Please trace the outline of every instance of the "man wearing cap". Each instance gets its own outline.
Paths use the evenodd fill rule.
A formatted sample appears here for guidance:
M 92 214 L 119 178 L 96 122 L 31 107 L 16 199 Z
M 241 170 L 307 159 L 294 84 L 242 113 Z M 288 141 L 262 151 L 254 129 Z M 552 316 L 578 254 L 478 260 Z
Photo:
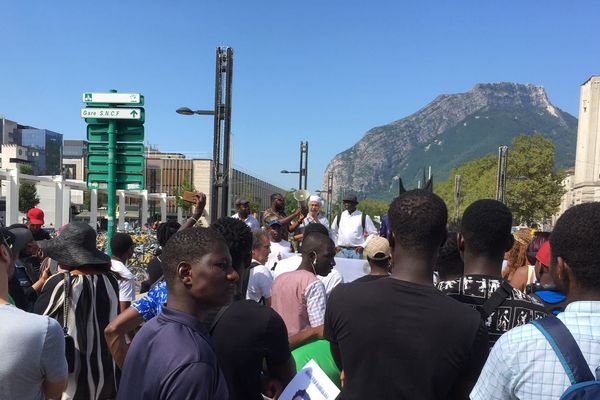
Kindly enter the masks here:
M 37 208 L 32 208 L 28 210 L 27 215 L 28 220 L 27 225 L 33 236 L 35 241 L 43 240 L 47 240 L 51 238 L 48 232 L 41 227 L 44 225 L 44 213 L 41 209 Z
M 62 330 L 58 322 L 48 317 L 40 316 L 22 311 L 9 303 L 8 282 L 14 270 L 14 265 L 11 252 L 15 237 L 10 231 L 4 228 L 0 228 L 0 353 L 2 357 L 0 361 L 0 399 L 28 399 L 59 398 L 64 390 L 67 380 L 67 364 L 65 358 L 65 348 Z
M 237 213 L 232 216 L 232 218 L 240 219 L 253 231 L 260 230 L 260 224 L 256 219 L 250 212 L 249 201 L 244 198 L 238 198 L 235 203 L 237 209 Z
M 303 220 L 301 225 L 296 232 L 303 235 L 304 230 L 308 225 L 316 223 L 321 224 L 327 229 L 331 238 L 331 233 L 329 229 L 329 223 L 326 216 L 323 215 L 319 212 L 322 205 L 323 201 L 319 196 L 313 195 L 309 197 L 308 208 L 308 213 L 305 219 Z M 299 236 L 301 237 L 296 237 L 297 240 L 302 240 L 303 236 Z
M 344 197 L 343 201 L 344 211 L 334 219 L 331 225 L 331 230 L 336 246 L 337 257 L 356 259 L 361 259 L 363 251 L 368 241 L 376 235 L 377 231 L 371 219 L 368 215 L 363 215 L 363 213 L 356 208 L 358 201 L 355 195 L 349 194 Z
M 283 230 L 281 225 L 278 220 L 271 220 L 267 226 L 267 233 L 269 234 L 270 242 L 270 252 L 266 266 L 271 270 L 279 260 L 286 258 L 289 254 L 293 252 L 291 245 L 289 241 L 283 239 L 282 232 Z
M 364 253 L 370 266 L 370 272 L 369 274 L 357 279 L 352 282 L 367 282 L 390 276 L 390 266 L 391 254 L 388 239 L 381 237 L 374 237 L 368 243 Z
M 535 286 L 536 289 L 532 296 L 543 302 L 548 312 L 557 315 L 565 309 L 566 305 L 566 296 L 557 286 L 549 271 L 551 261 L 550 242 L 546 241 L 540 248 L 537 253 L 535 258 L 536 258 L 535 268 L 538 282 Z

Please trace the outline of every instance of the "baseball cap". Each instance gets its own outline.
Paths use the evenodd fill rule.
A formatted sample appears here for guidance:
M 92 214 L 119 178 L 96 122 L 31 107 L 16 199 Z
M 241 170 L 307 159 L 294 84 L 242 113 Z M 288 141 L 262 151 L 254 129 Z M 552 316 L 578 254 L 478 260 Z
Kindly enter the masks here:
M 245 204 L 247 204 L 250 202 L 244 198 L 238 198 L 235 203 L 236 207 L 237 206 Z
M 536 254 L 536 258 L 544 267 L 549 268 L 550 264 L 550 242 L 546 241 L 540 248 Z
M 274 219 L 275 220 L 270 221 L 268 224 L 269 227 L 276 225 L 277 225 L 281 226 L 280 222 L 278 220 Z
M 44 213 L 41 209 L 37 208 L 32 208 L 27 211 L 27 219 L 28 217 L 30 223 L 36 225 L 43 225 L 44 223 Z
M 387 239 L 382 237 L 374 237 L 367 243 L 366 248 L 364 253 L 368 259 L 375 260 L 383 260 L 389 258 L 391 255 L 390 250 L 389 243 Z

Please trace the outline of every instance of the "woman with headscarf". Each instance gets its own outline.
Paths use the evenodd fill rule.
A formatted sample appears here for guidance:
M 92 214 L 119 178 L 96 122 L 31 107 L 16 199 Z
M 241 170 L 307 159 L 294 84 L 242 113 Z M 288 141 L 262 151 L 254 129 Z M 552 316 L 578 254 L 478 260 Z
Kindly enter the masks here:
M 110 270 L 111 262 L 110 257 L 96 248 L 96 233 L 88 224 L 75 222 L 68 225 L 56 239 L 38 242 L 45 255 L 57 261 L 59 266 L 64 272 L 55 274 L 46 281 L 34 307 L 36 313 L 53 317 L 63 326 L 65 333 L 73 339 L 72 355 L 66 348 L 67 358 L 70 363 L 68 384 L 61 399 L 84 399 L 97 400 L 115 398 L 117 391 L 116 367 L 107 346 L 103 332 L 108 323 L 117 316 L 119 304 L 117 276 Z

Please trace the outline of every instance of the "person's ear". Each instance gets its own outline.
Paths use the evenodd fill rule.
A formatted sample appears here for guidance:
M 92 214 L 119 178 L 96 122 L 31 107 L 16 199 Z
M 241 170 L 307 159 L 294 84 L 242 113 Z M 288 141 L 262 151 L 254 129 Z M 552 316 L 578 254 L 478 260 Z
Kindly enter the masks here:
M 457 233 L 457 246 L 459 250 L 460 254 L 464 252 L 465 243 L 464 236 L 461 234 L 463 233 Z
M 567 263 L 562 257 L 558 256 L 555 263 L 551 262 L 550 272 L 554 282 L 560 290 L 567 294 L 570 287 L 570 282 L 572 274 L 572 271 L 570 267 Z
M 6 246 L 2 245 L 0 245 L 0 256 L 2 261 L 8 264 L 9 264 L 11 260 L 11 256 L 10 252 Z
M 178 264 L 177 269 L 177 276 L 180 281 L 186 286 L 190 286 L 191 284 L 191 277 L 192 273 L 191 270 L 191 266 L 188 262 L 182 262 Z

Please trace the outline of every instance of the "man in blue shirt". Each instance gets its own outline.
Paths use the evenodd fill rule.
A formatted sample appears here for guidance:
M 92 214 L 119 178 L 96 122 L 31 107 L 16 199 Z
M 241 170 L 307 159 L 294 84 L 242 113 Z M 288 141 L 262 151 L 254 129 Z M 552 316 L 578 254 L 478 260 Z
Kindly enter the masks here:
M 118 399 L 182 399 L 186 398 L 203 399 L 229 399 L 227 385 L 218 366 L 211 340 L 201 321 L 210 308 L 222 306 L 230 302 L 234 293 L 239 276 L 232 266 L 231 257 L 223 236 L 211 228 L 189 228 L 178 232 L 172 236 L 163 251 L 162 262 L 169 302 L 159 315 L 143 326 L 132 342 L 125 360 Z

